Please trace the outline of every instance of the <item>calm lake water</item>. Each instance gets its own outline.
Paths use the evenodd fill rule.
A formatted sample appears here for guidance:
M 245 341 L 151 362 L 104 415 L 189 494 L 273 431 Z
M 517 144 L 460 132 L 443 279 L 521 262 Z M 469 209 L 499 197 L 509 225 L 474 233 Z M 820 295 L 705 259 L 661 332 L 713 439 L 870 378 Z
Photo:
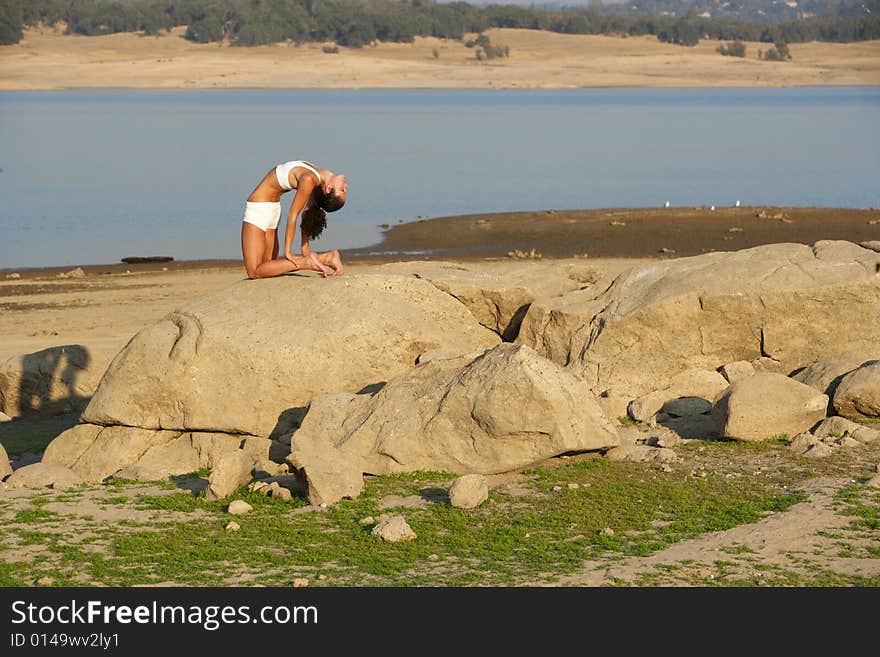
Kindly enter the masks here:
M 319 248 L 364 246 L 379 241 L 378 224 L 453 214 L 519 210 L 661 206 L 667 199 L 674 205 L 777 205 L 880 207 L 880 88 L 800 88 L 796 89 L 611 89 L 495 91 L 252 91 L 85 91 L 0 93 L 0 268 L 116 262 L 125 255 L 171 255 L 178 259 L 240 257 L 240 224 L 245 198 L 268 168 L 288 159 L 307 159 L 347 175 L 350 185 L 348 206 L 332 216 Z M 282 201 L 285 213 L 293 194 Z

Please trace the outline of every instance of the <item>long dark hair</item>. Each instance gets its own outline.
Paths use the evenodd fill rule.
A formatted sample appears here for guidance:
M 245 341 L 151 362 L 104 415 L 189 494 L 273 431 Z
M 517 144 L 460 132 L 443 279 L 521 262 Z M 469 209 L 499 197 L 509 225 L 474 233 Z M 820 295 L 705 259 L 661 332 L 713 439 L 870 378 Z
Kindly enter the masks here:
M 317 239 L 323 231 L 326 226 L 326 213 L 320 206 L 313 205 L 303 211 L 302 216 L 301 227 L 303 232 L 309 240 Z
M 339 196 L 334 193 L 326 194 L 320 186 L 316 186 L 312 193 L 312 203 L 309 208 L 303 211 L 301 226 L 303 231 L 309 240 L 317 239 L 326 227 L 326 213 L 335 211 L 343 207 L 345 201 Z

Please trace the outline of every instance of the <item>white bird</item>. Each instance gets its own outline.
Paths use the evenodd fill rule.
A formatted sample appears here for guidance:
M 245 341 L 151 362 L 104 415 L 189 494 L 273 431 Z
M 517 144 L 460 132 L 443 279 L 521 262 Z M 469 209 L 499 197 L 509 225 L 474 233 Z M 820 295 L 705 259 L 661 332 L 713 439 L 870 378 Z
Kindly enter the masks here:
M 710 208 L 711 211 L 715 211 L 715 207 L 713 204 Z
M 738 199 L 735 203 L 735 207 L 740 207 L 740 202 Z
M 664 208 L 665 206 L 666 208 L 670 207 L 670 203 L 671 202 L 667 201 L 666 200 Z

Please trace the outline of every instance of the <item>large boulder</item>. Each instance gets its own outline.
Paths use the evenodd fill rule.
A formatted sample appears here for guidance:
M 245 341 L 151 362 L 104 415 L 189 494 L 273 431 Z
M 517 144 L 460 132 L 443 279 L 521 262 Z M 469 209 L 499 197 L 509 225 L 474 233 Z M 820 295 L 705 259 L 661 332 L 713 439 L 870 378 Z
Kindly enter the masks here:
M 787 373 L 821 358 L 830 358 L 849 351 L 877 352 L 880 341 L 880 254 L 848 242 L 821 241 L 811 247 L 799 244 L 772 244 L 734 252 L 716 253 L 659 262 L 622 273 L 605 293 L 597 298 L 588 291 L 576 291 L 558 298 L 535 300 L 524 319 L 517 341 L 534 347 L 540 354 L 566 366 L 586 379 L 596 393 L 625 387 L 635 396 L 665 387 L 673 375 L 688 369 L 714 370 L 733 361 L 761 362 L 761 367 Z
M 82 483 L 82 479 L 68 468 L 62 466 L 39 463 L 34 463 L 20 468 L 11 474 L 5 481 L 6 485 L 11 488 L 40 488 L 49 487 L 55 489 L 60 489 L 74 487 Z
M 146 481 L 152 481 L 192 472 L 202 468 L 215 468 L 222 458 L 230 453 L 242 451 L 253 461 L 269 458 L 270 440 L 261 437 L 199 432 L 180 432 L 117 426 L 105 427 L 89 424 L 79 424 L 62 433 L 49 444 L 41 459 L 43 464 L 67 467 L 83 480 L 89 482 L 99 482 L 110 476 Z
M 812 363 L 792 375 L 793 379 L 810 386 L 832 398 L 843 377 L 869 361 L 877 360 L 877 356 L 864 353 L 854 353 L 848 352 L 833 358 L 825 358 Z
M 843 377 L 833 396 L 833 406 L 839 415 L 849 418 L 875 418 L 880 417 L 880 360 L 868 362 Z
M 243 281 L 212 295 L 191 302 L 139 332 L 114 359 L 83 414 L 83 422 L 101 425 L 122 425 L 156 430 L 201 431 L 269 436 L 285 410 L 306 406 L 313 396 L 343 390 L 354 392 L 413 367 L 420 352 L 443 347 L 462 353 L 493 346 L 500 338 L 477 322 L 463 305 L 426 281 L 411 276 L 363 274 L 327 279 L 305 274 L 265 280 Z
M 740 440 L 752 441 L 768 439 L 783 434 L 791 436 L 806 432 L 825 416 L 828 398 L 811 387 L 779 374 L 762 372 L 731 385 L 716 401 L 712 410 L 712 415 L 723 436 Z
M 495 473 L 513 470 L 561 453 L 602 449 L 620 443 L 614 428 L 601 412 L 585 382 L 522 345 L 502 344 L 469 362 L 466 358 L 433 361 L 392 379 L 383 389 L 372 395 L 338 395 L 315 397 L 300 429 L 292 437 L 289 462 L 312 479 L 318 473 L 326 473 L 326 478 L 351 480 L 339 472 L 385 474 L 418 470 L 443 470 L 461 473 Z M 320 490 L 329 490 L 332 485 L 317 481 Z M 324 496 L 323 502 L 337 501 Z
M 80 410 L 87 404 L 107 365 L 107 360 L 100 356 L 96 357 L 83 346 L 74 344 L 48 348 L 40 351 L 10 358 L 0 363 L 0 411 L 12 417 L 33 412 L 62 413 Z
M 409 274 L 429 281 L 439 289 L 462 302 L 480 323 L 508 340 L 516 338 L 522 320 L 530 304 L 538 297 L 556 297 L 589 286 L 599 280 L 601 274 L 591 264 L 547 261 L 483 263 L 479 268 L 460 263 L 437 261 L 412 261 L 386 264 L 381 270 Z

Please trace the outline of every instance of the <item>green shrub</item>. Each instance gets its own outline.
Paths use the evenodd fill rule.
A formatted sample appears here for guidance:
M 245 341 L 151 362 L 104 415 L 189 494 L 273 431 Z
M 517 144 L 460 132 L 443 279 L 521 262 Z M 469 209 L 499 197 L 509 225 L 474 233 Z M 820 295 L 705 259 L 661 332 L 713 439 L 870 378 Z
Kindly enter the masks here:
M 741 41 L 735 41 L 730 43 L 721 45 L 715 50 L 724 56 L 738 57 L 742 58 L 746 56 L 746 45 Z

